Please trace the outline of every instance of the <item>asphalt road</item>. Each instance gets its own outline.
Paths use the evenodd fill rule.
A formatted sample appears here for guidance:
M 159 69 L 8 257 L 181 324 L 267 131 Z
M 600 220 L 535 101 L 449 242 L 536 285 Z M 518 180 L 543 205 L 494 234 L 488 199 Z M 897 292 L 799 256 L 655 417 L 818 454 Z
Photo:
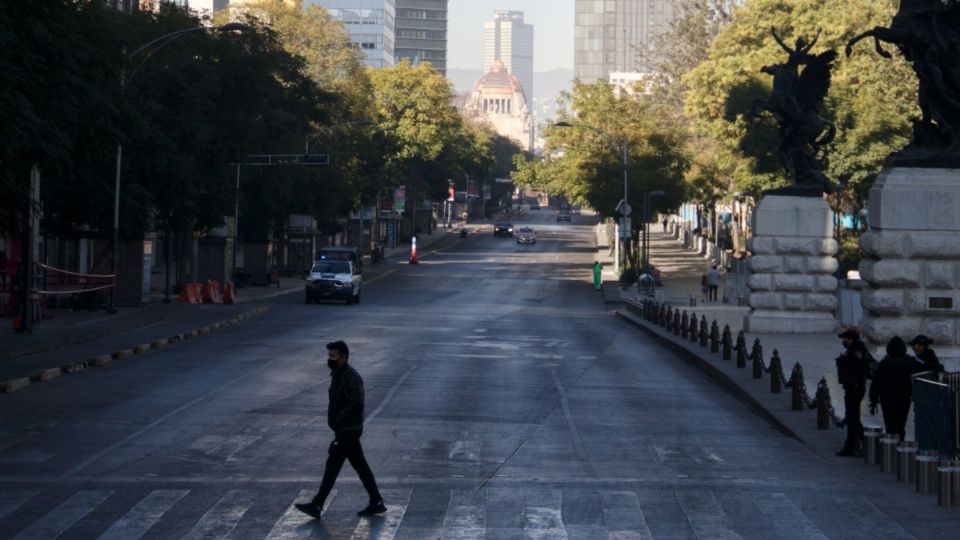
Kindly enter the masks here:
M 538 228 L 538 244 L 518 245 L 487 230 L 423 257 L 419 266 L 402 264 L 365 286 L 361 305 L 306 305 L 300 293 L 276 298 L 267 314 L 246 325 L 139 358 L 0 397 L 0 538 L 406 538 L 575 539 L 696 538 L 954 538 L 960 523 L 927 500 L 928 514 L 900 503 L 910 490 L 864 486 L 842 461 L 825 461 L 763 420 L 664 349 L 612 315 L 589 284 L 594 241 L 587 216 L 557 226 L 554 212 L 546 210 L 524 219 Z M 354 514 L 367 500 L 355 474 L 347 465 L 321 521 L 300 516 L 290 505 L 309 499 L 319 483 L 331 435 L 326 425 L 328 374 L 324 344 L 337 338 L 351 345 L 351 362 L 365 378 L 367 420 L 363 443 L 390 510 L 384 517 L 360 519 Z

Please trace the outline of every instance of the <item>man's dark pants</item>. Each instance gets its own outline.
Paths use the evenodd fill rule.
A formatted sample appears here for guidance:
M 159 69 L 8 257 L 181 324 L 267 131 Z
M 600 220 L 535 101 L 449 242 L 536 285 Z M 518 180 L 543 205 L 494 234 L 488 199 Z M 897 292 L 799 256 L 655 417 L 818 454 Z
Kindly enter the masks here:
M 708 297 L 709 295 L 709 300 L 714 301 L 718 300 L 717 299 L 718 291 L 718 285 L 709 285 L 709 290 Z
M 881 399 L 880 401 L 886 432 L 892 434 L 898 434 L 901 441 L 905 439 L 906 425 L 911 404 L 910 398 L 899 397 L 895 398 Z
M 865 394 L 866 387 L 859 385 L 846 385 L 844 389 L 845 420 L 847 427 L 847 437 L 844 444 L 844 448 L 852 451 L 862 449 L 863 437 L 863 426 L 861 420 L 861 404 Z
M 381 497 L 373 474 L 365 458 L 360 441 L 362 430 L 339 431 L 330 446 L 324 474 L 319 491 L 312 501 L 318 508 L 322 507 L 332 489 L 345 461 L 349 461 L 361 480 L 371 502 L 379 501 Z

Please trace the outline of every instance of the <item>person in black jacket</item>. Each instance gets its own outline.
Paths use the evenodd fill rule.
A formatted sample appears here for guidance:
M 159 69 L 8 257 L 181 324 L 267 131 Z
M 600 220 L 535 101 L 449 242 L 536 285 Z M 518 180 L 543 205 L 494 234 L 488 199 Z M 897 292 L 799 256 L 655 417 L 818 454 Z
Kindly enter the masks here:
M 335 433 L 335 439 L 331 444 L 323 478 L 319 490 L 310 503 L 299 503 L 295 505 L 297 509 L 315 518 L 319 518 L 325 502 L 345 461 L 349 461 L 351 465 L 356 471 L 369 496 L 369 505 L 358 513 L 359 516 L 367 516 L 387 512 L 373 474 L 364 456 L 360 441 L 363 429 L 364 411 L 364 393 L 363 380 L 357 371 L 348 364 L 349 348 L 342 340 L 327 344 L 328 356 L 328 366 L 331 371 L 331 382 L 329 390 L 329 402 L 327 419 L 328 425 Z
M 881 362 L 874 375 L 869 394 L 871 414 L 875 414 L 877 402 L 881 405 L 886 433 L 899 434 L 900 440 L 904 440 L 905 436 L 906 423 L 909 412 L 913 386 L 912 375 L 918 372 L 918 364 L 915 359 L 907 355 L 906 345 L 900 337 L 894 336 L 887 345 L 887 354 Z
M 839 384 L 844 388 L 845 421 L 847 429 L 846 441 L 840 451 L 835 453 L 839 456 L 862 456 L 863 428 L 861 420 L 861 404 L 866 392 L 866 381 L 870 367 L 870 355 L 858 332 L 853 329 L 849 329 L 838 335 L 842 340 L 845 351 L 836 360 Z
M 918 371 L 922 372 L 927 371 L 934 371 L 938 376 L 944 372 L 944 367 L 940 362 L 935 352 L 930 346 L 933 342 L 926 336 L 922 334 L 915 336 L 910 343 L 919 364 Z

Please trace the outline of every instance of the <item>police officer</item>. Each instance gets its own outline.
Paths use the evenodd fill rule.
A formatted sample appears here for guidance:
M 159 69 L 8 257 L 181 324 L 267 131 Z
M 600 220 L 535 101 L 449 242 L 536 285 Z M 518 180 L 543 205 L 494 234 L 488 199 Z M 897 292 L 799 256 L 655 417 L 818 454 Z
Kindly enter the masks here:
M 881 405 L 885 429 L 887 433 L 899 435 L 901 442 L 905 437 L 905 427 L 909 412 L 913 386 L 912 375 L 918 372 L 919 365 L 915 359 L 907 355 L 906 345 L 900 337 L 896 336 L 889 341 L 886 349 L 887 354 L 880 363 L 874 375 L 869 394 L 871 414 L 875 414 L 877 403 Z
M 920 365 L 918 369 L 920 372 L 929 371 L 933 371 L 938 375 L 944 372 L 944 367 L 940 362 L 934 350 L 930 346 L 933 340 L 922 334 L 913 338 L 909 344 L 911 345 L 917 360 Z
M 847 435 L 844 445 L 835 455 L 841 456 L 862 456 L 863 430 L 860 411 L 862 402 L 866 392 L 866 381 L 870 367 L 870 354 L 860 337 L 859 332 L 854 329 L 848 329 L 837 336 L 842 340 L 845 350 L 836 360 L 838 376 L 838 381 L 844 389 L 845 422 L 847 429 Z

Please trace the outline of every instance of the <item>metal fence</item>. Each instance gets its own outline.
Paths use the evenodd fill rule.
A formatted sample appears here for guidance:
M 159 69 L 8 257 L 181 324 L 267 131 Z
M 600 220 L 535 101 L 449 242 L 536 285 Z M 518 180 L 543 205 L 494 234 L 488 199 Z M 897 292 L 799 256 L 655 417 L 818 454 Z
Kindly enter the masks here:
M 945 373 L 942 381 L 938 381 L 934 372 L 918 374 L 914 379 L 914 402 L 915 434 L 920 450 L 929 450 L 938 452 L 944 459 L 955 459 L 960 456 L 960 373 Z

